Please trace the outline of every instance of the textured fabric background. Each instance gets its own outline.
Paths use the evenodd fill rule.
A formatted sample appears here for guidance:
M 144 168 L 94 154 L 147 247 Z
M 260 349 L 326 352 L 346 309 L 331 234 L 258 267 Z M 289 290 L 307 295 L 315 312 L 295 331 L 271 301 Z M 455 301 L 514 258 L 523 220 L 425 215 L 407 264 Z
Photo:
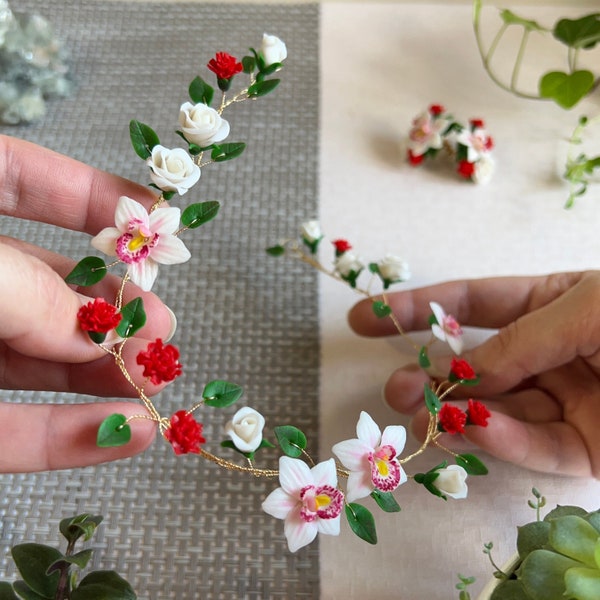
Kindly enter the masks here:
M 316 216 L 318 141 L 318 5 L 175 4 L 65 0 L 20 0 L 12 5 L 15 11 L 39 12 L 49 19 L 72 53 L 72 71 L 77 87 L 72 98 L 50 102 L 47 118 L 34 126 L 0 129 L 2 133 L 25 138 L 106 170 L 146 184 L 146 169 L 131 149 L 127 131 L 131 117 L 152 125 L 165 145 L 181 145 L 175 133 L 179 105 L 187 99 L 187 85 L 199 73 L 208 78 L 205 62 L 221 49 L 240 57 L 259 42 L 264 31 L 280 36 L 290 50 L 279 90 L 265 98 L 233 107 L 228 114 L 234 139 L 248 142 L 247 152 L 237 160 L 204 169 L 201 182 L 185 203 L 217 198 L 223 206 L 216 220 L 184 238 L 194 257 L 185 267 L 162 268 L 155 289 L 180 318 L 174 342 L 180 347 L 185 373 L 156 400 L 163 415 L 193 404 L 207 381 L 220 377 L 241 384 L 245 390 L 243 401 L 261 410 L 271 425 L 293 423 L 307 431 L 310 446 L 317 452 L 318 314 L 315 274 L 300 266 L 267 258 L 264 247 L 296 231 L 300 220 Z M 318 544 L 290 556 L 280 523 L 263 514 L 259 505 L 276 483 L 224 472 L 194 456 L 178 457 L 159 439 L 145 455 L 97 467 L 28 475 L 0 475 L 0 579 L 15 578 L 9 547 L 23 541 L 57 542 L 56 525 L 61 518 L 83 511 L 104 514 L 105 522 L 97 534 L 94 568 L 113 568 L 130 580 L 141 598 L 165 599 L 270 598 L 318 598 Z M 28 239 L 77 259 L 91 253 L 86 236 L 48 226 L 1 219 L 0 233 Z M 209 448 L 219 453 L 223 424 L 236 407 L 223 411 L 208 409 L 201 413 Z M 60 394 L 4 393 L 1 398 L 16 402 L 82 402 L 88 398 Z M 266 452 L 264 460 L 276 461 L 277 452 Z

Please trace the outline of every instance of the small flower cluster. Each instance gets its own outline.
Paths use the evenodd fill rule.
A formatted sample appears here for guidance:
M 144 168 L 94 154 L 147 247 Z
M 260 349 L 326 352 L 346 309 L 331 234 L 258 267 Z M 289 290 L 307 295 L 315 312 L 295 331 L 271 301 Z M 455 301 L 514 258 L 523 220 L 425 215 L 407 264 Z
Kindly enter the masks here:
M 414 119 L 408 137 L 407 159 L 411 165 L 418 166 L 427 159 L 435 158 L 443 148 L 455 160 L 457 165 L 456 170 L 460 176 L 475 183 L 485 184 L 490 180 L 495 166 L 491 152 L 494 145 L 493 140 L 485 128 L 484 122 L 480 119 L 471 119 L 466 127 L 458 122 L 448 113 L 442 105 L 434 104 Z

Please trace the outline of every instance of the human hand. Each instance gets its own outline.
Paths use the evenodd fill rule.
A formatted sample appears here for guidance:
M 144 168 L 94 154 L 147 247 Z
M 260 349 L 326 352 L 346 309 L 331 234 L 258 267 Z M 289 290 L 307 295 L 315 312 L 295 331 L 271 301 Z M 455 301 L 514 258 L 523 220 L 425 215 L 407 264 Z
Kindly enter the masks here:
M 0 236 L 0 389 L 42 390 L 108 396 L 138 397 L 115 365 L 114 360 L 96 345 L 81 331 L 76 318 L 77 310 L 92 297 L 101 296 L 113 303 L 120 279 L 108 276 L 95 286 L 79 290 L 65 284 L 64 279 L 76 262 L 23 241 Z M 130 196 L 149 207 L 156 199 L 147 188 L 98 170 L 30 143 L 0 135 L 0 214 L 18 218 L 44 222 L 64 228 L 93 234 L 114 223 L 115 206 L 120 195 Z M 4 433 L 0 438 L 0 472 L 22 472 L 83 466 L 129 456 L 145 449 L 153 441 L 156 428 L 153 423 L 140 419 L 132 430 L 132 442 L 122 447 L 103 449 L 96 447 L 96 431 L 103 419 L 116 411 L 127 416 L 144 412 L 138 403 L 94 403 L 73 405 L 0 403 L 0 419 Z M 167 338 L 174 327 L 173 315 L 156 296 L 127 285 L 124 302 L 142 295 L 148 322 L 124 348 L 123 356 L 137 384 L 143 383 L 141 368 L 135 364 L 135 355 L 157 337 Z M 144 388 L 148 396 L 156 393 L 161 387 L 148 383 Z
M 465 442 L 501 459 L 535 470 L 564 474 L 600 478 L 600 446 L 597 433 L 600 429 L 600 272 L 582 272 L 533 277 L 509 277 L 451 282 L 413 290 L 388 294 L 387 300 L 406 332 L 428 329 L 429 301 L 437 301 L 464 326 L 498 329 L 497 333 L 478 346 L 461 354 L 481 377 L 478 387 L 458 387 L 451 398 L 459 405 L 473 396 L 485 403 L 493 415 L 486 428 L 468 427 L 462 439 L 446 434 L 439 440 L 447 447 L 464 449 Z M 397 369 L 385 384 L 384 396 L 390 406 L 402 413 L 413 415 L 412 430 L 418 438 L 423 439 L 428 419 L 422 400 L 424 384 L 430 377 L 417 366 Z M 369 300 L 363 300 L 353 307 L 349 315 L 350 326 L 359 334 L 370 336 L 391 335 L 397 331 L 389 319 L 377 319 L 371 309 Z M 450 361 L 448 357 L 433 363 L 447 373 Z

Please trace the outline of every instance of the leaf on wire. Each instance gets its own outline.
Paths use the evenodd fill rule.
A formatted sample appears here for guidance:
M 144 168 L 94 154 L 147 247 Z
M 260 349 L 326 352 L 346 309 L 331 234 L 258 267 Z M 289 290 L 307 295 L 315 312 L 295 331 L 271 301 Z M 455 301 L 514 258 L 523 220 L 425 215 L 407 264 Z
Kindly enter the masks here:
M 480 459 L 473 455 L 468 453 L 466 454 L 461 454 L 456 457 L 456 464 L 464 468 L 466 472 L 470 475 L 484 475 L 488 474 L 488 469 Z
M 370 494 L 380 508 L 385 512 L 391 513 L 396 512 L 400 512 L 401 508 L 400 506 L 391 492 L 383 492 L 375 488 Z
M 116 329 L 117 334 L 124 338 L 128 338 L 134 335 L 146 322 L 146 314 L 144 310 L 143 301 L 141 297 L 137 297 L 121 308 L 122 319 Z
M 189 205 L 183 212 L 181 216 L 182 224 L 189 228 L 193 229 L 198 227 L 213 219 L 217 214 L 220 208 L 220 203 L 216 201 L 204 201 L 206 202 L 197 203 Z
M 102 280 L 107 273 L 106 263 L 101 258 L 93 256 L 88 256 L 77 263 L 73 270 L 69 273 L 65 279 L 66 283 L 85 287 L 90 286 Z
M 441 403 L 439 399 L 435 393 L 431 389 L 426 383 L 424 386 L 424 396 L 425 404 L 430 414 L 435 415 L 438 413 L 441 408 Z
M 127 422 L 127 418 L 121 414 L 115 413 L 104 419 L 99 428 L 97 434 L 97 447 L 118 447 L 127 444 L 131 438 L 131 429 Z
M 294 426 L 287 425 L 285 426 L 279 426 L 274 428 L 274 432 L 278 442 L 283 452 L 288 456 L 293 458 L 297 458 L 302 455 L 303 451 L 306 447 L 307 443 L 307 439 L 304 433 L 299 429 Z
M 202 395 L 205 404 L 212 407 L 223 408 L 231 405 L 237 401 L 243 394 L 243 389 L 241 386 L 222 380 L 214 380 L 205 385 Z
M 272 79 L 268 80 L 264 80 L 256 82 L 248 88 L 248 97 L 256 97 L 263 96 L 269 93 L 275 89 L 278 85 L 280 83 L 280 79 Z
M 210 107 L 214 93 L 214 88 L 207 83 L 201 78 L 198 75 L 190 84 L 188 89 L 189 95 L 193 102 L 197 104 L 202 103 Z
M 245 142 L 234 142 L 217 145 L 214 145 L 211 153 L 211 159 L 216 162 L 222 162 L 233 159 L 242 154 L 246 146 Z
M 347 503 L 345 506 L 345 513 L 349 524 L 352 530 L 358 537 L 371 544 L 375 545 L 377 542 L 377 536 L 374 517 L 370 511 L 360 504 L 354 503 Z
M 372 309 L 374 314 L 379 318 L 384 318 L 390 315 L 392 311 L 391 307 L 386 303 L 382 301 L 374 301 L 372 304 Z
M 130 137 L 133 148 L 137 155 L 144 160 L 150 157 L 154 147 L 160 143 L 157 135 L 152 128 L 136 120 L 131 120 L 129 127 Z

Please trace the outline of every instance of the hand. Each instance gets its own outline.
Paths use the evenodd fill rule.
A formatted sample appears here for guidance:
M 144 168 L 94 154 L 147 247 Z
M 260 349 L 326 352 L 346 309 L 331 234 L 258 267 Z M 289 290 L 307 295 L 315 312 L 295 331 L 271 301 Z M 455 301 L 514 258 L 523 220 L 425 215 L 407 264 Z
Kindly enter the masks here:
M 65 284 L 64 279 L 77 262 L 19 240 L 0 235 L 0 389 L 42 390 L 81 393 L 97 396 L 136 396 L 135 392 L 106 353 L 93 343 L 79 327 L 75 316 L 80 306 L 98 295 L 113 303 L 120 279 L 109 275 L 95 286 L 78 290 Z M 148 189 L 21 140 L 0 135 L 0 214 L 52 224 L 61 227 L 93 234 L 114 223 L 114 211 L 118 199 L 122 194 L 132 197 L 149 207 L 156 199 Z M 0 472 L 20 472 L 83 466 L 128 456 L 143 450 L 153 441 L 156 425 L 139 419 L 132 428 L 132 441 L 123 447 L 106 449 L 96 447 L 96 431 L 103 418 L 115 412 L 128 415 L 145 413 L 138 403 L 94 403 L 72 405 L 0 403 L 0 418 L 3 434 L 0 438 Z M 157 337 L 166 338 L 174 324 L 169 312 L 155 295 L 143 292 L 128 283 L 124 302 L 141 295 L 148 318 L 146 326 L 125 346 L 124 357 L 137 383 L 142 383 L 141 369 L 135 366 L 135 355 Z M 146 385 L 147 394 L 157 393 L 160 387 Z
M 479 386 L 457 388 L 453 399 L 459 403 L 469 397 L 482 400 L 493 413 L 487 428 L 467 427 L 464 437 L 466 441 L 501 459 L 538 471 L 600 478 L 600 445 L 597 440 L 600 427 L 600 272 L 582 272 L 533 277 L 511 277 L 451 282 L 409 291 L 389 294 L 388 301 L 405 331 L 427 330 L 430 312 L 429 301 L 437 301 L 464 326 L 498 329 L 497 333 L 480 345 L 462 354 L 480 376 Z M 384 394 L 388 405 L 402 413 L 414 415 L 412 427 L 416 436 L 423 440 L 427 417 L 422 399 L 424 383 L 428 381 L 427 373 L 416 367 L 401 368 L 393 373 L 386 384 Z M 390 335 L 396 331 L 389 319 L 378 320 L 372 312 L 369 301 L 361 301 L 350 311 L 349 322 L 358 334 L 372 336 Z M 443 444 L 450 448 L 457 442 L 464 449 L 464 440 L 444 434 Z M 445 362 L 444 373 L 448 372 L 449 356 Z

